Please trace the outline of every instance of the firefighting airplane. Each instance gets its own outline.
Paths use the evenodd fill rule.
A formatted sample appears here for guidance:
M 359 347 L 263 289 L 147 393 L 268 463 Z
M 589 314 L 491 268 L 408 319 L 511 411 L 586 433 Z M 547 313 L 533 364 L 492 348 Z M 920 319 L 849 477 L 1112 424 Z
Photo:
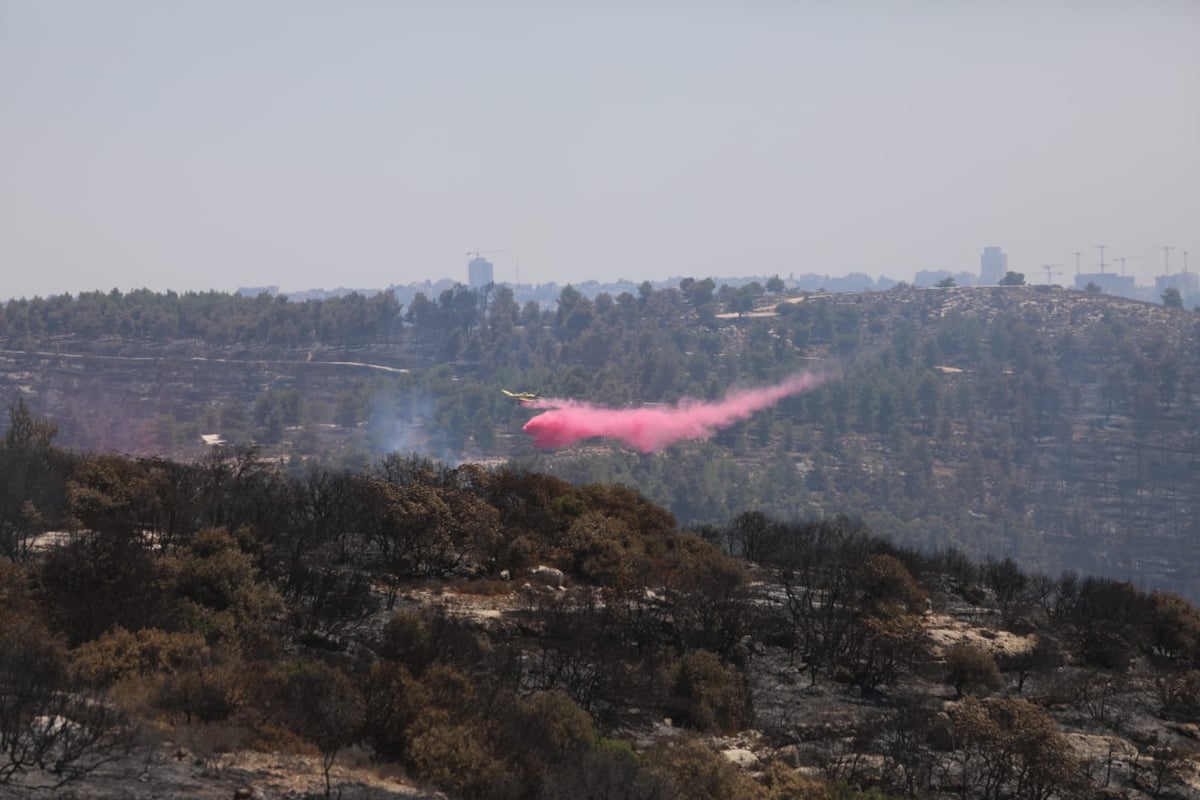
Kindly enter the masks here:
M 535 400 L 539 397 L 538 393 L 532 392 L 513 392 L 506 389 L 501 389 L 502 393 L 508 397 L 523 402 L 527 402 Z

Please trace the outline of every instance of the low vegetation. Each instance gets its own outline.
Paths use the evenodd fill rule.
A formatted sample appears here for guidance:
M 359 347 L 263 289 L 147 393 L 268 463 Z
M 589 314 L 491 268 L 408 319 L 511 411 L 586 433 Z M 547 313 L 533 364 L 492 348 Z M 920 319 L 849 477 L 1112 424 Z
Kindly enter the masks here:
M 0 562 L 0 783 L 26 792 L 95 775 L 168 740 L 211 751 L 254 749 L 311 753 L 317 764 L 311 791 L 333 797 L 342 787 L 338 761 L 352 751 L 462 799 L 530 798 L 961 798 L 1185 797 L 1195 792 L 1200 716 L 1200 612 L 1178 596 L 1099 577 L 1026 575 L 1013 561 L 974 562 L 955 550 L 900 548 L 850 517 L 823 517 L 785 522 L 754 512 L 689 531 L 633 490 L 609 485 L 572 485 L 547 475 L 506 468 L 453 467 L 393 455 L 364 470 L 293 472 L 246 452 L 216 450 L 197 464 L 72 453 L 53 447 L 54 427 L 17 404 L 0 455 L 5 485 L 21 484 L 26 499 L 4 516 L 5 556 Z

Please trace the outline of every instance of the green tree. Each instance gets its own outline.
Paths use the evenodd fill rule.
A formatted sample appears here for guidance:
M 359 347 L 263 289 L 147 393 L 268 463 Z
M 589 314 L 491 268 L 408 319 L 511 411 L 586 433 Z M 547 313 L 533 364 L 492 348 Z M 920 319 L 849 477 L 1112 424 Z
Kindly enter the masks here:
M 999 280 L 999 285 L 1004 286 L 1020 286 L 1025 285 L 1025 277 L 1024 273 L 1012 271 L 1007 271 L 1005 275 Z
M 283 605 L 270 583 L 259 582 L 251 556 L 241 551 L 235 538 L 223 529 L 210 529 L 198 533 L 188 548 L 164 559 L 159 568 L 162 580 L 174 597 L 178 614 L 188 629 L 204 635 L 210 644 L 222 644 L 239 649 L 260 645 L 267 637 L 268 621 Z
M 1183 304 L 1182 295 L 1178 289 L 1174 287 L 1168 287 L 1161 296 L 1164 306 L 1171 308 L 1183 309 Z
M 9 425 L 4 437 L 4 447 L 9 449 L 42 450 L 49 448 L 58 431 L 57 426 L 49 420 L 35 417 L 23 398 L 19 398 L 9 409 Z
M 15 560 L 27 556 L 34 537 L 45 529 L 46 520 L 64 505 L 63 488 L 68 459 L 50 445 L 57 434 L 57 426 L 48 420 L 37 418 L 21 398 L 9 409 L 9 425 L 0 446 L 0 555 Z

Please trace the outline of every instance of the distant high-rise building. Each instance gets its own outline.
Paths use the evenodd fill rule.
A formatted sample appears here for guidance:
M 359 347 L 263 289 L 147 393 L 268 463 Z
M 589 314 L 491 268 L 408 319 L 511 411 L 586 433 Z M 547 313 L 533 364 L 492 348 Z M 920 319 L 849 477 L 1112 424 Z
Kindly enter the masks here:
M 1006 274 L 1008 270 L 1007 261 L 1007 255 L 1003 253 L 1002 248 L 998 246 L 987 246 L 984 250 L 980 260 L 981 266 L 980 281 L 981 285 L 996 285 Z
M 948 270 L 938 270 L 919 270 L 915 272 L 913 285 L 919 288 L 930 288 L 947 279 L 952 279 L 955 287 L 967 287 L 976 285 L 976 277 L 973 273 L 961 272 L 953 273 Z
M 279 285 L 269 285 L 271 286 L 249 287 L 238 287 L 237 292 L 240 295 L 246 297 L 256 297 L 261 294 L 267 294 L 273 297 L 279 294 Z
M 1104 293 L 1133 299 L 1137 299 L 1137 291 L 1135 285 L 1135 280 L 1133 276 L 1118 275 L 1114 273 L 1083 273 L 1075 276 L 1075 288 L 1082 291 L 1086 291 L 1088 285 L 1092 284 Z
M 1173 288 L 1178 291 L 1185 306 L 1192 307 L 1200 300 L 1200 278 L 1194 273 L 1185 272 L 1155 277 L 1155 293 L 1158 299 L 1169 288 Z
M 919 288 L 927 288 L 934 287 L 940 282 L 953 278 L 953 274 L 947 270 L 918 270 L 914 276 L 913 285 Z
M 480 289 L 494 282 L 494 273 L 493 264 L 485 258 L 477 255 L 468 262 L 468 287 L 474 289 Z

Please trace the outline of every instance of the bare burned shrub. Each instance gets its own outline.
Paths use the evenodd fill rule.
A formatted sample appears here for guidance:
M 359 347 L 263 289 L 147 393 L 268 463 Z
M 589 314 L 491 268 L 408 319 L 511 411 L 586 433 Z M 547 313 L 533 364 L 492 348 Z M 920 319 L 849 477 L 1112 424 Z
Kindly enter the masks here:
M 1029 580 L 1010 557 L 997 561 L 989 559 L 983 566 L 983 577 L 992 591 L 1005 625 L 1011 625 L 1021 611 L 1026 598 Z
M 672 624 L 668 629 L 672 635 L 670 642 L 678 653 L 700 648 L 715 653 L 725 662 L 742 662 L 747 655 L 743 646 L 749 633 L 762 616 L 747 594 L 747 575 L 744 567 L 708 544 L 696 542 L 703 547 L 684 549 L 675 554 L 677 591 L 672 595 Z
M 1152 797 L 1171 797 L 1184 795 L 1167 794 L 1169 790 L 1187 788 L 1186 781 L 1191 769 L 1191 763 L 1197 754 L 1193 749 L 1167 745 L 1148 747 L 1140 756 L 1136 769 L 1135 782 L 1150 792 Z
M 895 606 L 876 613 L 864 615 L 854 620 L 846 653 L 842 661 L 843 668 L 864 694 L 875 690 L 880 686 L 893 683 L 904 669 L 908 668 L 921 646 L 924 630 L 919 616 L 898 611 Z
M 1171 592 L 1154 592 L 1151 597 L 1152 614 L 1149 641 L 1151 653 L 1159 659 L 1183 667 L 1200 667 L 1200 612 L 1183 598 Z
M 41 622 L 25 614 L 14 614 L 0 608 L 0 783 L 7 782 L 19 774 L 35 770 L 54 776 L 60 785 L 90 772 L 100 765 L 126 756 L 133 747 L 136 732 L 122 714 L 101 698 L 70 683 L 65 650 L 60 642 L 53 638 Z
M 1189 670 L 1185 672 L 1166 672 L 1156 675 L 1153 680 L 1153 693 L 1159 707 L 1160 712 L 1164 717 L 1192 721 L 1200 720 L 1200 670 Z
M 1054 721 L 1046 712 L 1026 700 L 1013 698 L 997 698 L 979 699 L 967 697 L 952 708 L 950 714 L 958 774 L 955 779 L 972 795 L 987 797 L 1009 796 L 1042 800 L 1074 791 L 1082 784 L 1081 767 L 1065 737 L 1058 731 Z
M 605 618 L 607 612 L 590 592 L 561 595 L 534 595 L 528 601 L 528 614 L 537 634 L 523 662 L 523 682 L 528 688 L 541 691 L 562 690 L 583 708 L 591 712 L 604 703 L 619 702 L 617 681 L 622 672 L 618 659 L 620 651 L 606 640 Z
M 476 634 L 464 621 L 455 618 L 441 610 L 404 610 L 396 613 L 385 623 L 378 644 L 378 652 L 382 657 L 404 664 L 414 675 L 420 675 L 429 667 L 437 662 L 465 666 L 477 664 L 482 655 L 482 647 Z
M 277 707 L 284 724 L 310 741 L 320 750 L 327 797 L 331 794 L 331 770 L 338 752 L 361 739 L 365 711 L 362 694 L 345 673 L 322 662 L 310 661 L 293 663 L 288 671 L 277 698 Z
M 213 722 L 226 720 L 236 713 L 242 704 L 244 666 L 240 662 L 224 663 L 208 657 L 184 668 L 164 674 L 160 678 L 154 702 L 155 707 L 177 718 L 181 715 L 185 722 Z
M 1063 664 L 1064 656 L 1060 646 L 1054 639 L 1044 635 L 1038 635 L 1033 647 L 1015 652 L 1002 653 L 997 658 L 997 665 L 1003 672 L 1017 672 L 1017 693 L 1022 693 L 1027 679 L 1031 674 L 1045 673 Z
M 1088 577 L 1081 583 L 1072 619 L 1078 630 L 1077 652 L 1086 663 L 1116 671 L 1128 671 L 1133 658 L 1146 641 L 1146 621 L 1150 615 L 1150 598 L 1128 582 L 1119 582 L 1108 579 Z
M 321 565 L 306 565 L 303 569 L 305 579 L 297 581 L 301 588 L 293 599 L 290 616 L 292 624 L 312 641 L 328 640 L 361 632 L 381 604 L 371 589 L 369 576 L 343 565 L 325 563 Z
M 885 761 L 884 782 L 889 788 L 906 796 L 916 796 L 932 784 L 938 761 L 934 748 L 934 744 L 946 744 L 938 741 L 945 730 L 945 717 L 940 712 L 940 706 L 914 699 L 904 703 L 881 721 L 878 743 Z

